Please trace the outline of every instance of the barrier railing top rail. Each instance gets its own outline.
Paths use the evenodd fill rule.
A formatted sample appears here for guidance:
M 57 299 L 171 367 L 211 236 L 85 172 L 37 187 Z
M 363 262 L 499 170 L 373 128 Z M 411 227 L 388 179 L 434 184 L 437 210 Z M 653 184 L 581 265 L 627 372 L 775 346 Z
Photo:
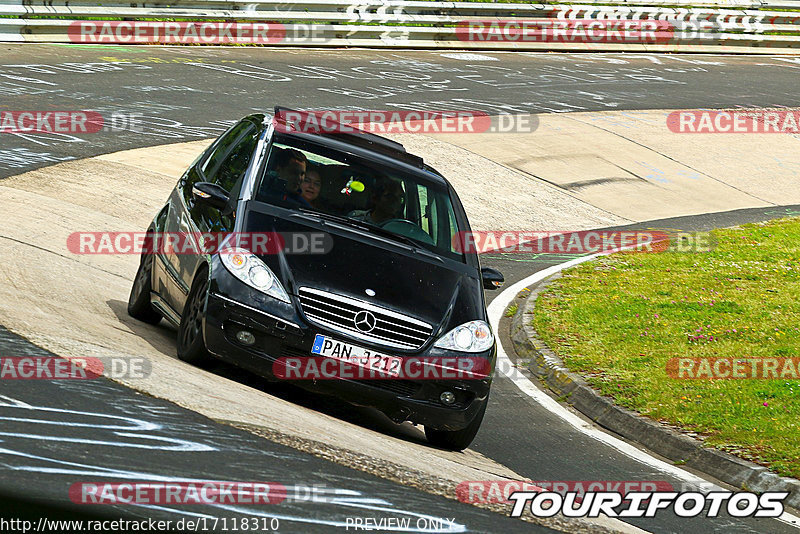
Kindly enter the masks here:
M 777 54 L 800 53 L 800 0 L 633 0 L 629 1 L 575 0 L 569 3 L 451 2 L 399 0 L 345 2 L 341 0 L 252 1 L 246 0 L 181 0 L 133 3 L 118 1 L 98 3 L 93 0 L 0 0 L 0 41 L 33 42 L 113 42 L 169 44 L 179 42 L 155 30 L 141 29 L 160 24 L 197 24 L 202 37 L 207 35 L 207 26 L 217 21 L 239 24 L 254 23 L 267 24 L 269 31 L 260 26 L 255 30 L 271 37 L 267 39 L 246 41 L 261 44 L 303 46 L 367 46 L 386 47 L 542 50 L 740 52 Z M 198 37 L 197 43 L 228 44 L 224 41 L 208 42 Z M 141 30 L 144 39 L 132 33 Z

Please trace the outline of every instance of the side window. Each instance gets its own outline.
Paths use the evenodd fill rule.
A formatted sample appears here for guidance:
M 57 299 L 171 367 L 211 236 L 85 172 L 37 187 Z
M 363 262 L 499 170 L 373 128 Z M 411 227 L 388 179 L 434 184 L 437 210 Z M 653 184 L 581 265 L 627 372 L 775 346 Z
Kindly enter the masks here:
M 432 195 L 427 187 L 421 184 L 417 184 L 417 190 L 419 203 L 420 223 L 421 228 L 436 242 L 438 237 L 437 234 L 437 207 L 435 201 L 435 195 Z
M 430 229 L 429 233 L 436 243 L 439 244 L 438 233 L 438 229 L 437 225 L 439 220 L 437 210 L 438 203 L 434 202 L 434 198 L 431 198 L 426 209 L 430 220 Z
M 406 203 L 409 198 L 409 193 L 407 190 L 407 185 L 404 180 L 400 179 L 399 181 L 401 188 L 401 203 L 400 212 L 398 216 L 401 218 L 409 218 L 410 216 L 411 207 Z
M 170 204 L 169 204 L 163 208 L 156 218 L 156 222 L 155 229 L 156 232 L 164 232 L 167 220 L 168 212 L 169 212 Z
M 247 127 L 248 122 L 244 121 L 236 125 L 227 131 L 219 140 L 216 145 L 201 164 L 199 168 L 202 174 L 206 177 L 212 176 L 228 151 L 242 133 L 243 129 Z
M 449 243 L 448 247 L 450 251 L 455 253 L 459 253 L 455 246 L 456 242 L 454 238 L 458 229 L 458 227 L 453 207 L 449 202 L 447 208 L 449 228 L 446 230 L 449 235 Z
M 217 184 L 230 193 L 240 189 L 243 176 L 249 165 L 258 141 L 258 130 L 255 125 L 248 121 L 243 121 L 226 134 L 212 153 L 201 166 L 201 170 L 206 180 Z

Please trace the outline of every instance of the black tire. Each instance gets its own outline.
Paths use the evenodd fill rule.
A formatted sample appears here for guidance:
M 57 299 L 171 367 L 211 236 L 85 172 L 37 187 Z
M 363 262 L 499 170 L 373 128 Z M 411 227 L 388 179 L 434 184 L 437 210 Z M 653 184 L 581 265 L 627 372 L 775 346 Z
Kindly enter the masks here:
M 438 430 L 425 426 L 425 434 L 429 443 L 436 446 L 450 450 L 459 451 L 466 449 L 473 441 L 481 425 L 488 402 L 488 397 L 473 419 L 466 428 L 455 431 Z
M 151 289 L 152 271 L 154 256 L 151 254 L 144 253 L 141 258 L 140 264 L 136 274 L 129 298 L 128 302 L 127 311 L 130 316 L 141 321 L 151 324 L 158 324 L 162 318 L 161 314 L 152 306 L 150 298 Z
M 203 363 L 211 359 L 204 343 L 202 327 L 203 318 L 205 311 L 206 295 L 208 288 L 208 281 L 206 272 L 201 272 L 194 281 L 185 305 L 178 330 L 177 353 L 179 359 L 188 363 L 197 364 Z

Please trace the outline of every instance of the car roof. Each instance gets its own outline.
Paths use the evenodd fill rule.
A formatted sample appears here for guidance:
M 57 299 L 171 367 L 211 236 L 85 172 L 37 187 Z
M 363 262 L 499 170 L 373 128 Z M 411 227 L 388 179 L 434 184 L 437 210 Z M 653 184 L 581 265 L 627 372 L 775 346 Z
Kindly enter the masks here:
M 319 144 L 343 152 L 348 152 L 365 159 L 391 164 L 408 172 L 425 177 L 429 180 L 451 187 L 449 183 L 437 170 L 426 164 L 421 157 L 407 152 L 402 144 L 387 138 L 368 132 L 354 133 L 332 132 L 319 132 L 279 131 L 279 135 Z M 273 119 L 282 120 L 278 117 L 286 111 L 291 111 L 302 114 L 307 112 L 300 112 L 281 107 L 276 107 L 274 115 L 265 114 L 264 123 L 269 124 Z

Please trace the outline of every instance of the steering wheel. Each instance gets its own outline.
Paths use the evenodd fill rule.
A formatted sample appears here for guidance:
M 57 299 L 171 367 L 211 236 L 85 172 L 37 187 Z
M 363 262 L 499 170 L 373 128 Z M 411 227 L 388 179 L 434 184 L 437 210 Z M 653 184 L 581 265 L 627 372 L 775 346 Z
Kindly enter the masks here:
M 398 218 L 389 219 L 377 225 L 380 227 L 393 232 L 430 245 L 434 245 L 433 239 L 423 230 L 413 222 L 406 219 Z

